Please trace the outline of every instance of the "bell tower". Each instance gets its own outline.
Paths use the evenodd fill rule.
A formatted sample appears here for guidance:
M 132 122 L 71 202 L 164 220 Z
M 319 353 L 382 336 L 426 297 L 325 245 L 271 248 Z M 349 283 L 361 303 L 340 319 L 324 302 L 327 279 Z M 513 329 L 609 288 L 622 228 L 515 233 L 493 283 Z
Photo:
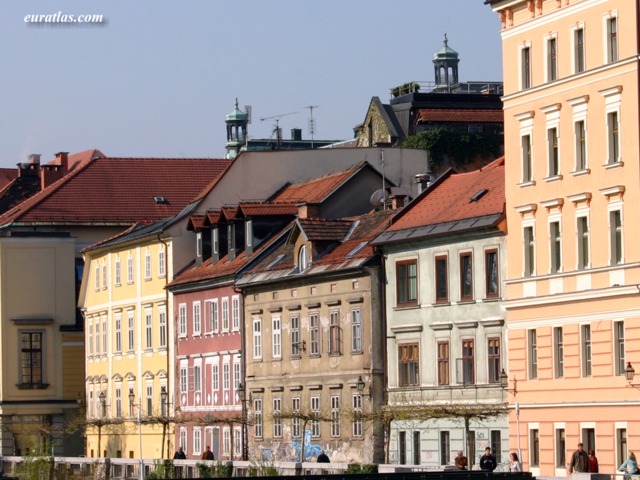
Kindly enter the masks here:
M 450 91 L 452 87 L 458 84 L 458 64 L 459 62 L 458 53 L 448 46 L 448 42 L 447 35 L 445 34 L 442 48 L 440 50 L 433 54 L 433 59 L 435 75 L 435 90 L 446 91 Z
M 231 113 L 227 114 L 225 119 L 227 134 L 226 149 L 227 151 L 226 158 L 231 159 L 235 158 L 240 152 L 242 145 L 246 144 L 247 134 L 248 117 L 247 113 L 241 111 L 238 106 L 238 101 L 236 97 L 234 110 Z

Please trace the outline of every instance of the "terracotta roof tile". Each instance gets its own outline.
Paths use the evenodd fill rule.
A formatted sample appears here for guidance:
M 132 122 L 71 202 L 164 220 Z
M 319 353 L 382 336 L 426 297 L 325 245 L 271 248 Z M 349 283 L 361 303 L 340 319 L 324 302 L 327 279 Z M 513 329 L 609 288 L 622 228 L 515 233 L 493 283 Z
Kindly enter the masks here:
M 502 110 L 459 109 L 420 109 L 418 122 L 427 123 L 471 123 L 504 123 L 504 114 Z
M 206 220 L 206 216 L 203 214 L 194 214 L 189 217 L 187 228 L 189 230 L 199 230 L 205 227 Z
M 238 207 L 237 205 L 235 206 L 225 206 L 221 208 L 221 217 L 223 217 L 227 220 L 231 220 L 239 218 L 238 213 Z
M 214 224 L 219 223 L 220 218 L 222 213 L 218 210 L 213 210 L 211 211 L 207 211 L 206 215 L 208 220 L 208 222 L 210 225 Z
M 25 224 L 38 223 L 61 224 L 94 224 L 98 223 L 129 224 L 140 221 L 149 223 L 176 214 L 194 199 L 211 180 L 221 174 L 231 161 L 220 159 L 112 158 L 104 158 L 90 160 L 47 188 L 17 206 L 0 217 L 0 226 L 12 223 Z M 154 197 L 163 197 L 166 201 L 162 203 L 155 202 Z
M 317 218 L 315 219 L 299 219 L 298 223 L 307 239 L 311 241 L 342 241 L 351 228 L 353 222 L 346 220 L 330 220 Z
M 389 232 L 486 216 L 503 213 L 505 202 L 504 157 L 498 159 L 479 170 L 465 173 L 454 173 L 424 192 L 403 210 L 394 220 Z M 476 201 L 472 201 L 472 196 L 486 189 L 488 191 Z
M 247 204 L 243 203 L 238 206 L 244 216 L 271 216 L 294 215 L 298 212 L 298 208 L 295 204 L 289 203 L 255 203 Z

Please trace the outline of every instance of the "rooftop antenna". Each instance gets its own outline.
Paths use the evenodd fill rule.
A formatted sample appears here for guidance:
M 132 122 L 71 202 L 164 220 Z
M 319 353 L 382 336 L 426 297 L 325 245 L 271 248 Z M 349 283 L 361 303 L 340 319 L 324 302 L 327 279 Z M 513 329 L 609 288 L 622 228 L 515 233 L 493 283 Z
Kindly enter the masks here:
M 275 124 L 274 129 L 271 135 L 272 138 L 275 133 L 276 135 L 276 139 L 278 148 L 281 144 L 281 134 L 279 125 L 279 121 L 282 117 L 299 113 L 300 112 L 291 112 L 283 114 L 266 117 L 260 118 L 261 122 L 266 120 L 275 119 Z
M 309 131 L 311 139 L 311 147 L 313 150 L 314 146 L 314 141 L 315 125 L 313 115 L 313 109 L 320 107 L 317 105 L 310 105 L 305 107 L 303 107 L 310 110 Z
M 247 124 L 251 124 L 252 120 L 252 106 L 250 105 L 245 105 L 245 113 L 247 116 Z

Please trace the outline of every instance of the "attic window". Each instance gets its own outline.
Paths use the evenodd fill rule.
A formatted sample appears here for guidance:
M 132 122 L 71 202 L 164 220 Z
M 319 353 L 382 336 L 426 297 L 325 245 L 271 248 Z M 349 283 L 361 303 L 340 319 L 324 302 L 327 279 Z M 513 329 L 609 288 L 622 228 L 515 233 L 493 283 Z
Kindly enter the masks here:
M 488 189 L 482 189 L 476 193 L 471 197 L 470 202 L 476 202 L 488 192 Z
M 300 249 L 298 255 L 298 270 L 299 272 L 303 272 L 308 267 L 307 250 L 306 245 L 302 245 Z
M 161 196 L 153 196 L 155 203 L 160 204 L 164 204 L 168 203 L 165 197 Z
M 269 269 L 273 267 L 279 263 L 285 256 L 285 254 L 280 254 L 270 263 L 266 266 L 266 269 Z
M 366 242 L 362 242 L 346 255 L 347 258 L 349 258 L 357 254 L 358 253 L 367 246 L 368 242 L 364 241 Z

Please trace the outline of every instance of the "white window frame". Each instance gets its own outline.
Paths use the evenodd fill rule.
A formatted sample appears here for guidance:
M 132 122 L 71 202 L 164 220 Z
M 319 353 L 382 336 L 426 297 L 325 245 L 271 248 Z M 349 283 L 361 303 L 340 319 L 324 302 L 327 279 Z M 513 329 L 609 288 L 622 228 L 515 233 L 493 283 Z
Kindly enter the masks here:
M 362 321 L 362 309 L 358 308 L 351 309 L 352 335 L 352 352 L 362 352 L 363 348 L 362 334 L 363 330 Z
M 563 251 L 563 234 L 562 215 L 559 213 L 553 213 L 548 216 L 549 248 L 549 273 L 553 274 L 563 272 L 563 262 L 564 258 Z M 559 241 L 560 256 L 559 265 L 555 265 L 555 248 Z M 557 224 L 558 228 L 557 237 L 552 230 L 552 224 Z
M 167 333 L 168 335 L 167 326 L 167 320 L 166 309 L 164 306 L 159 308 L 159 344 L 160 348 L 167 348 Z
M 152 334 L 153 324 L 152 310 L 150 308 L 145 310 L 145 342 L 146 349 L 153 349 L 153 338 Z
M 127 260 L 127 283 L 130 284 L 134 283 L 134 272 L 133 261 L 133 257 L 131 253 L 129 253 Z
M 115 265 L 115 285 L 120 287 L 121 283 L 121 261 L 119 255 L 116 256 Z
M 214 362 L 212 365 L 212 391 L 217 393 L 220 389 L 220 385 L 219 362 L 219 357 L 214 357 Z
M 194 361 L 193 369 L 194 389 L 193 387 L 194 392 L 202 392 L 202 368 L 201 359 L 196 360 L 198 361 Z
M 579 22 L 570 27 L 571 49 L 571 69 L 573 75 L 585 72 L 587 68 L 586 61 L 587 57 L 586 52 L 586 31 L 584 22 Z M 582 70 L 578 70 L 578 60 L 577 55 L 578 51 L 577 38 L 577 31 L 582 29 Z
M 609 10 L 604 14 L 602 19 L 603 37 L 603 60 L 604 64 L 614 63 L 620 59 L 619 43 L 620 34 L 619 30 L 620 24 L 618 20 L 618 10 Z M 611 28 L 611 22 L 615 22 L 616 29 L 615 36 L 615 46 L 611 40 L 612 35 Z M 615 55 L 611 54 L 615 51 Z
M 114 316 L 115 330 L 115 353 L 122 353 L 122 316 L 119 312 Z M 91 344 L 91 338 L 88 343 Z
M 180 360 L 179 377 L 179 383 L 180 393 L 184 393 L 188 392 L 188 365 L 187 360 Z
M 535 154 L 533 136 L 533 127 L 534 111 L 529 111 L 516 115 L 516 119 L 519 123 L 520 145 L 519 149 L 520 155 L 520 185 L 522 186 L 535 185 L 535 160 L 534 162 Z M 528 138 L 529 142 L 529 152 L 525 152 L 525 138 Z M 528 161 L 528 165 L 525 165 L 525 161 Z
M 241 320 L 240 295 L 232 295 L 232 331 L 239 331 L 240 329 Z
M 558 37 L 557 32 L 552 32 L 544 36 L 545 62 L 544 64 L 545 72 L 544 71 L 546 82 L 552 82 L 558 79 Z M 555 42 L 555 58 L 552 58 L 550 49 L 551 41 Z M 554 77 L 552 79 L 551 72 L 551 67 L 553 66 L 555 73 Z M 556 63 L 552 66 L 552 60 Z
M 585 207 L 581 207 L 576 210 L 576 216 L 575 220 L 576 230 L 576 252 L 577 256 L 576 260 L 576 270 L 585 270 L 591 268 L 592 262 L 591 233 L 590 215 L 589 209 Z M 586 231 L 581 227 L 586 225 Z M 586 236 L 586 245 L 584 241 Z
M 522 271 L 523 277 L 532 277 L 536 275 L 536 233 L 535 222 L 529 219 L 522 223 L 523 235 L 522 233 L 523 243 L 523 269 Z M 532 234 L 530 239 L 526 237 L 526 232 L 529 227 Z
M 161 247 L 158 252 L 158 278 L 162 278 L 166 276 L 166 260 L 165 251 L 163 247 Z
M 282 423 L 282 417 L 280 416 L 282 409 L 282 398 L 277 397 L 272 399 L 273 411 L 272 409 L 273 419 L 273 438 L 282 438 L 283 434 Z
M 262 359 L 262 319 L 259 317 L 253 317 L 252 324 L 253 328 L 252 332 L 253 344 L 253 359 Z
M 178 305 L 178 336 L 182 338 L 187 336 L 187 303 L 182 303 Z
M 223 373 L 222 377 L 223 381 L 223 390 L 225 391 L 229 391 L 231 387 L 231 381 L 230 360 L 227 356 L 223 360 Z
M 105 260 L 103 258 L 102 265 L 102 288 L 103 290 L 107 288 L 108 284 L 107 277 L 107 264 Z
M 202 327 L 201 306 L 201 301 L 194 301 L 192 305 L 193 319 L 193 329 L 192 336 L 201 336 Z
M 133 311 L 129 311 L 127 314 L 128 341 L 128 345 L 127 351 L 135 351 L 135 316 Z
M 145 280 L 151 280 L 152 276 L 151 258 L 151 254 L 149 249 L 147 248 L 145 252 Z
M 573 173 L 574 175 L 578 174 L 589 173 L 589 165 L 588 126 L 587 118 L 589 97 L 586 95 L 568 100 L 567 103 L 572 107 L 573 143 L 574 158 Z M 581 158 L 580 152 L 581 152 L 577 127 L 581 123 L 584 127 L 584 158 Z
M 223 297 L 221 301 L 221 310 L 222 332 L 229 332 L 230 328 L 229 307 L 229 297 Z
M 202 431 L 200 427 L 194 427 L 193 430 L 193 454 L 196 455 L 200 455 L 202 452 Z
M 606 137 L 607 138 L 605 167 L 615 167 L 623 165 L 622 145 L 621 136 L 622 128 L 621 105 L 622 88 L 620 85 L 599 91 L 604 98 L 605 102 L 605 121 L 607 134 Z M 610 123 L 611 115 L 615 113 L 617 120 L 617 135 L 613 135 L 613 129 Z M 617 143 L 614 146 L 613 142 L 615 139 Z
M 533 65 L 532 67 L 533 58 L 532 45 L 530 41 L 526 41 L 518 46 L 518 72 L 519 78 L 518 80 L 519 90 L 527 90 L 533 86 L 533 81 L 532 77 L 533 71 Z M 526 75 L 525 74 L 525 67 L 524 62 L 526 49 L 528 52 L 528 63 Z
M 213 333 L 217 333 L 219 330 L 219 301 L 217 298 L 209 301 L 208 316 L 208 332 Z
M 610 265 L 617 265 L 625 263 L 624 252 L 624 225 L 623 206 L 621 201 L 617 201 L 615 202 L 611 202 L 608 206 L 608 217 L 609 239 L 609 258 Z M 612 220 L 612 216 L 617 213 L 619 216 L 619 225 L 613 225 Z M 617 246 L 617 237 L 620 236 L 620 247 Z M 619 262 L 617 259 L 619 254 Z
M 282 322 L 280 316 L 272 316 L 272 357 L 275 359 L 280 359 L 282 356 Z

